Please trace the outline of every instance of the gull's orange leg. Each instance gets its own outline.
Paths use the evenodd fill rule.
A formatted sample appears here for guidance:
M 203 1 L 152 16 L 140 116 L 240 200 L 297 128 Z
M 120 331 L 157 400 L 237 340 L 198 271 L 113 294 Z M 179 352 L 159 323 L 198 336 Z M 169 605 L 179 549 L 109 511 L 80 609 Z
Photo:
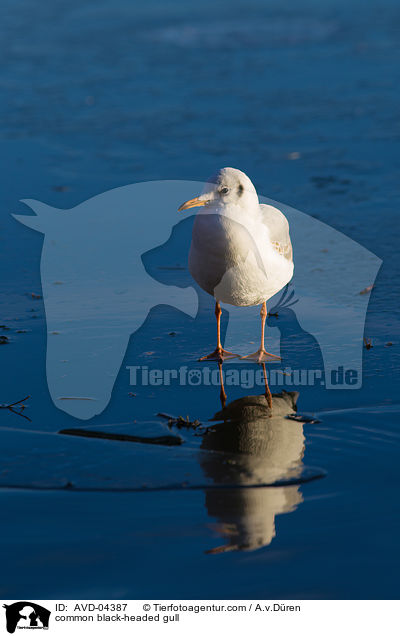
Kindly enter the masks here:
M 239 357 L 238 355 L 228 351 L 224 350 L 221 344 L 220 335 L 220 320 L 222 312 L 219 302 L 217 300 L 215 308 L 215 314 L 217 321 L 217 346 L 215 350 L 211 354 L 201 357 L 199 361 L 211 360 L 215 360 L 222 363 L 225 359 L 229 359 Z
M 259 363 L 270 361 L 278 361 L 282 359 L 279 356 L 269 353 L 265 350 L 264 341 L 265 323 L 267 315 L 266 303 L 265 301 L 262 305 L 260 313 L 261 319 L 261 341 L 260 348 L 254 353 L 241 357 L 241 359 L 246 359 L 253 360 Z

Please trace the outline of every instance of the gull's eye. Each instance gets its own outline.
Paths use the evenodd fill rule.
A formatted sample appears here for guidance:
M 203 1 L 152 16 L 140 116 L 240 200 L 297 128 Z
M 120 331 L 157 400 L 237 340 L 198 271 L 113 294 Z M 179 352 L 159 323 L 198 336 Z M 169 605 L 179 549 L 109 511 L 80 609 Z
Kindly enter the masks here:
M 220 194 L 224 194 L 223 195 L 228 193 L 229 189 L 226 187 L 224 187 L 220 189 Z

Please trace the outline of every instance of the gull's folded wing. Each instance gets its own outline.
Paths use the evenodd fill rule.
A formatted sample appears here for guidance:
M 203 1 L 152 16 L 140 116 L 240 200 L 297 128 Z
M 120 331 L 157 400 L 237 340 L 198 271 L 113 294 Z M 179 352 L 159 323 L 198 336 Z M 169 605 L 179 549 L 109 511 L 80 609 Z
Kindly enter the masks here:
M 271 241 L 275 249 L 287 259 L 292 262 L 293 256 L 292 246 L 289 233 L 289 224 L 283 213 L 279 210 L 271 205 L 261 204 L 260 207 L 265 225 L 268 227 L 270 234 Z

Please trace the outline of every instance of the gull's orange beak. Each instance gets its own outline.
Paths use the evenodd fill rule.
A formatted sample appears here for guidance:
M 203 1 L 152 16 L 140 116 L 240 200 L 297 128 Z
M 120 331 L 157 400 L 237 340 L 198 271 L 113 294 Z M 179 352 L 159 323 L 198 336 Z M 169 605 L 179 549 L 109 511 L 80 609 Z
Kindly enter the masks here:
M 207 204 L 209 202 L 206 200 L 201 200 L 200 197 L 196 197 L 185 202 L 178 208 L 178 211 L 182 211 L 195 207 L 203 206 Z

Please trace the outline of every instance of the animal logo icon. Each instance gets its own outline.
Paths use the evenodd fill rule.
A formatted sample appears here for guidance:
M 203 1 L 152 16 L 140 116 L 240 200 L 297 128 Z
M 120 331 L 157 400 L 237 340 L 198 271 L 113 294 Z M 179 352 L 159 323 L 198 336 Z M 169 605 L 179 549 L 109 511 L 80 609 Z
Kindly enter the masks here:
M 3 606 L 6 611 L 6 627 L 8 632 L 13 634 L 17 628 L 22 629 L 48 629 L 50 616 L 51 612 L 47 609 L 35 603 L 26 601 L 21 601 L 9 605 L 5 604 Z

